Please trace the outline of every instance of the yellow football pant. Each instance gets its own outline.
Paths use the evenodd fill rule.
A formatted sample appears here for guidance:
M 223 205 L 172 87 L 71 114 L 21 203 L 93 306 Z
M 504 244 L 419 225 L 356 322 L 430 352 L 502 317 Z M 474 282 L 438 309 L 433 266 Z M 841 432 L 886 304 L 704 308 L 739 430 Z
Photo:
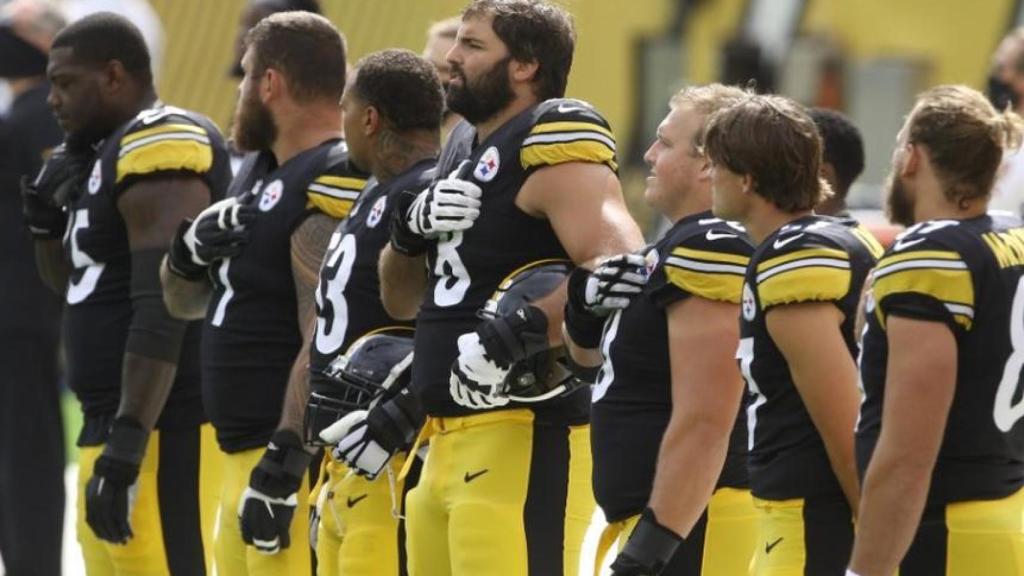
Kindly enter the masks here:
M 758 539 L 750 566 L 750 574 L 756 576 L 791 576 L 844 574 L 852 550 L 853 536 L 852 516 L 846 501 L 841 497 L 813 500 L 799 499 L 772 501 L 754 498 L 754 504 L 758 512 Z
M 215 547 L 215 559 L 218 576 L 274 576 L 279 575 L 300 576 L 312 574 L 308 518 L 308 504 L 309 488 L 308 477 L 304 478 L 297 495 L 298 502 L 289 531 L 291 541 L 289 547 L 271 555 L 264 554 L 242 541 L 238 512 L 239 501 L 243 492 L 249 483 L 250 474 L 264 453 L 265 448 L 258 448 L 224 455 L 223 483 L 219 501 L 219 516 Z
M 1012 576 L 1024 574 L 1024 489 L 1006 498 L 994 500 L 960 502 L 947 505 L 941 510 L 926 510 L 917 534 L 899 569 L 900 576 L 944 575 L 949 576 Z
M 344 463 L 326 457 L 327 479 L 310 498 L 318 506 L 320 518 L 316 548 L 318 564 L 316 573 L 320 576 L 398 576 L 404 573 L 404 553 L 399 515 L 402 510 L 404 480 L 397 480 L 405 460 L 405 453 L 398 453 L 389 463 L 390 475 L 385 471 L 373 481 L 351 473 Z
M 595 507 L 592 491 L 589 426 L 569 427 L 535 423 L 532 410 L 514 409 L 456 418 L 430 418 L 423 436 L 430 436 L 430 449 L 418 484 L 407 496 L 407 519 L 409 570 L 411 576 L 532 576 L 577 575 L 582 541 Z
M 83 554 L 87 575 L 92 576 L 160 576 L 174 574 L 196 574 L 211 573 L 213 533 L 222 465 L 212 426 L 206 425 L 153 431 L 149 438 L 137 483 L 137 491 L 129 522 L 135 536 L 125 545 L 112 544 L 98 539 L 86 523 L 85 490 L 96 460 L 102 454 L 103 446 L 82 447 L 79 454 L 79 466 L 76 532 Z
M 664 574 L 675 576 L 730 576 L 746 573 L 757 542 L 757 514 L 750 491 L 730 488 L 720 488 L 713 493 L 706 512 L 665 569 Z M 609 548 L 616 542 L 619 551 L 624 547 L 628 539 L 620 536 L 632 534 L 641 516 L 637 515 L 608 525 L 602 534 L 595 564 L 595 575 L 598 574 Z

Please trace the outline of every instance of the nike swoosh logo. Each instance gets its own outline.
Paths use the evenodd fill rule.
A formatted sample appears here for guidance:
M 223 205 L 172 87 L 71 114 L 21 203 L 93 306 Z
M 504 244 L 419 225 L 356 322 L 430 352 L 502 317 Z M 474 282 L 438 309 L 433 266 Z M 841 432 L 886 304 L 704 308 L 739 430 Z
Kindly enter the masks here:
M 723 233 L 719 233 L 712 230 L 708 230 L 706 234 L 707 240 L 712 241 L 719 239 L 728 238 L 736 238 L 739 236 L 735 234 Z
M 567 113 L 579 111 L 584 111 L 587 109 L 581 106 L 567 103 L 563 103 L 558 106 L 557 111 L 560 113 Z
M 361 501 L 368 497 L 368 494 L 364 494 L 354 498 L 352 497 L 347 497 L 347 504 L 348 508 L 352 508 Z
M 485 474 L 490 470 L 488 469 L 483 469 L 483 470 L 473 473 L 466 472 L 464 476 L 464 483 L 468 483 Z
M 924 241 L 927 238 L 918 238 L 911 240 L 898 240 L 893 247 L 895 251 L 900 251 L 906 248 L 911 247 Z
M 775 249 L 780 249 L 788 244 L 793 241 L 805 235 L 802 233 L 783 239 L 776 239 L 773 245 Z
M 765 550 L 766 554 L 770 554 L 773 549 L 785 538 L 780 537 L 773 542 L 765 544 Z

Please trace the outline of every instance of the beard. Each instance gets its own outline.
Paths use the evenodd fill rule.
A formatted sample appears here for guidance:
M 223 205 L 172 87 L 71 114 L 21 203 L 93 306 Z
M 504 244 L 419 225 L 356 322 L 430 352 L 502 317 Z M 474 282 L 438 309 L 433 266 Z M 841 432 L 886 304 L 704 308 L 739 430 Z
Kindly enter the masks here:
M 446 96 L 447 110 L 457 113 L 474 125 L 492 118 L 508 105 L 515 98 L 508 75 L 508 64 L 511 60 L 511 55 L 497 62 L 479 78 L 471 83 L 460 68 L 455 65 L 452 66 L 452 75 L 460 77 L 461 83 L 457 85 L 449 84 Z
M 893 223 L 908 227 L 915 224 L 914 217 L 915 202 L 906 186 L 895 173 L 895 171 L 889 174 L 886 183 L 886 213 L 889 219 Z
M 232 129 L 232 136 L 236 147 L 243 151 L 252 151 L 269 150 L 277 139 L 277 126 L 270 111 L 259 101 L 254 88 L 241 96 L 236 111 Z
M 116 129 L 116 127 L 108 127 L 107 123 L 100 121 L 95 121 L 82 126 L 66 134 L 65 143 L 67 149 L 74 154 L 79 155 L 90 155 L 94 152 L 95 146 Z

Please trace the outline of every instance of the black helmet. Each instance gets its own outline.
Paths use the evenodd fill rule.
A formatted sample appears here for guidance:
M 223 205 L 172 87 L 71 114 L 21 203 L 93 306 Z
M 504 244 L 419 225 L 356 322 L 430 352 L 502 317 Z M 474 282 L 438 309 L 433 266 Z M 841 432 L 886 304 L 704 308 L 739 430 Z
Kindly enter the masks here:
M 536 403 L 574 391 L 586 383 L 574 378 L 567 364 L 567 353 L 563 345 L 540 352 L 513 365 L 505 379 L 505 394 L 514 402 Z M 511 314 L 520 308 L 551 294 L 568 276 L 575 266 L 571 261 L 550 259 L 534 262 L 518 269 L 504 279 L 478 314 L 483 320 Z
M 356 410 L 367 410 L 384 396 L 390 396 L 408 386 L 413 355 L 412 328 L 389 328 L 371 332 L 361 337 L 352 344 L 345 353 L 338 356 L 322 373 L 325 378 L 315 379 L 307 405 L 304 421 L 305 440 L 308 445 L 327 445 L 320 437 L 320 432 L 346 415 Z

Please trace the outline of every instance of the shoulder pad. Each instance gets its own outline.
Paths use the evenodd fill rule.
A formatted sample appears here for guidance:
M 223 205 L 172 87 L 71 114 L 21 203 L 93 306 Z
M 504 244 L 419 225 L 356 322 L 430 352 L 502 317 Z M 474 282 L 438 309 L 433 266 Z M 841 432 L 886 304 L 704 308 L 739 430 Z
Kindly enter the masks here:
M 213 140 L 219 141 L 219 135 L 213 135 L 196 114 L 179 108 L 163 106 L 140 112 L 131 122 L 120 138 L 117 162 L 116 181 L 119 183 L 128 177 L 163 171 L 189 171 L 202 174 L 210 170 L 214 157 Z
M 741 299 L 743 281 L 753 250 L 741 226 L 715 218 L 698 220 L 685 227 L 669 246 L 664 265 L 666 280 L 682 291 L 711 300 L 739 303 Z
M 872 277 L 872 296 L 875 303 L 875 312 L 884 328 L 891 297 L 932 299 L 939 302 L 952 316 L 953 322 L 969 330 L 973 321 L 975 298 L 974 287 L 970 268 L 963 254 L 963 240 L 957 241 L 960 231 L 960 222 L 955 220 L 936 220 L 917 224 L 898 236 L 897 240 L 886 254 L 879 260 Z
M 555 165 L 568 162 L 580 162 L 603 163 L 617 171 L 616 145 L 615 138 L 606 120 L 589 104 L 581 100 L 567 99 L 552 99 L 541 103 L 533 112 L 532 126 L 521 147 L 520 160 L 525 170 L 535 169 L 547 165 Z
M 777 305 L 804 302 L 841 300 L 849 291 L 852 279 L 849 251 L 828 234 L 820 233 L 834 222 L 820 221 L 806 227 L 784 228 L 768 240 L 768 244 L 756 263 L 755 280 L 762 310 Z
M 348 160 L 347 146 L 341 141 L 329 151 L 324 171 L 311 182 L 307 190 L 307 208 L 315 209 L 335 219 L 341 219 L 347 216 L 370 176 L 355 168 Z

